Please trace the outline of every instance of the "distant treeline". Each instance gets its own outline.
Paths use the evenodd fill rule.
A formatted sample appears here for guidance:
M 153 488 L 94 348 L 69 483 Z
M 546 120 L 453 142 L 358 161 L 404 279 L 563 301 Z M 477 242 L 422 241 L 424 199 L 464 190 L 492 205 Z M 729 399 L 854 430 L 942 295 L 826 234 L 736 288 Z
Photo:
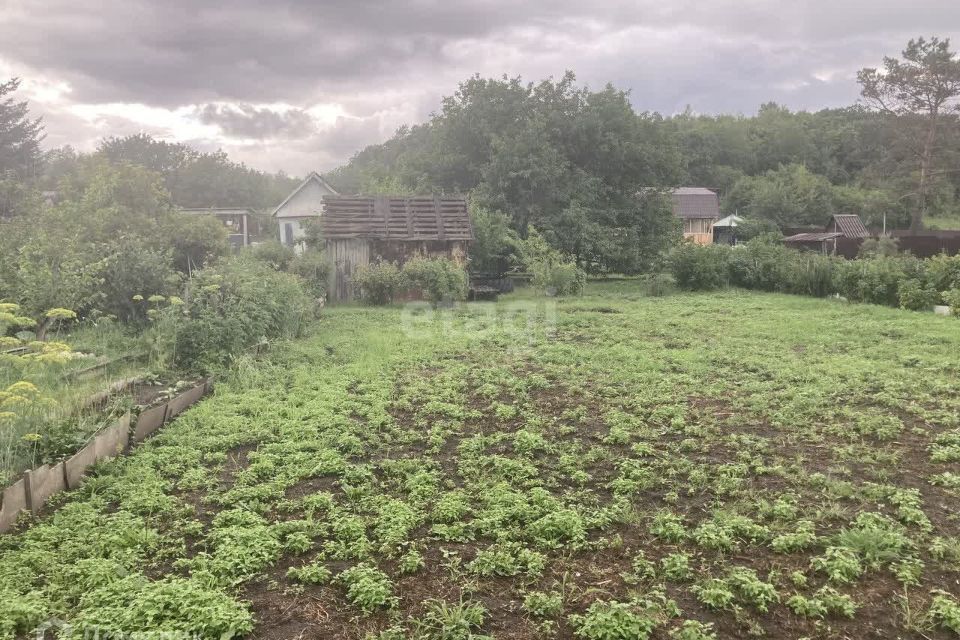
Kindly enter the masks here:
M 823 225 L 833 213 L 858 213 L 869 226 L 907 227 L 918 204 L 919 140 L 925 140 L 930 117 L 923 113 L 893 113 L 860 105 L 814 112 L 795 112 L 774 103 L 763 104 L 755 115 L 699 115 L 691 111 L 669 117 L 633 110 L 644 98 L 609 86 L 595 92 L 577 84 L 571 72 L 561 79 L 528 84 L 518 79 L 469 78 L 423 125 L 401 128 L 390 141 L 364 149 L 329 177 L 344 190 L 470 192 L 480 205 L 509 214 L 513 227 L 522 234 L 530 224 L 542 229 L 554 243 L 573 254 L 605 252 L 588 238 L 603 227 L 608 228 L 606 242 L 616 243 L 624 224 L 650 219 L 621 211 L 632 209 L 631 197 L 645 187 L 702 186 L 720 190 L 723 212 L 772 221 L 783 227 Z M 923 185 L 926 220 L 948 219 L 960 215 L 960 132 L 957 111 L 945 108 L 938 115 L 931 160 Z M 941 41 L 923 41 L 925 55 L 947 55 Z

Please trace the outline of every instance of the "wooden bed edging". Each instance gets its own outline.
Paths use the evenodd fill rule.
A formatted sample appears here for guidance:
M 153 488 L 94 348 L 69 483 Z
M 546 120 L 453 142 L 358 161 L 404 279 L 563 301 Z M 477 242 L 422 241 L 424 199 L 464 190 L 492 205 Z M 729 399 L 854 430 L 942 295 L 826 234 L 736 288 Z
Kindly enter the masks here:
M 5 488 L 0 495 L 0 533 L 5 533 L 13 527 L 22 512 L 27 511 L 36 515 L 51 497 L 62 491 L 74 489 L 80 485 L 87 470 L 96 463 L 127 453 L 133 445 L 142 442 L 168 422 L 201 399 L 213 389 L 212 380 L 206 380 L 162 404 L 145 409 L 138 417 L 131 430 L 131 415 L 129 411 L 111 425 L 103 429 L 84 447 L 69 458 L 54 465 L 45 464 L 25 472 L 23 478 Z

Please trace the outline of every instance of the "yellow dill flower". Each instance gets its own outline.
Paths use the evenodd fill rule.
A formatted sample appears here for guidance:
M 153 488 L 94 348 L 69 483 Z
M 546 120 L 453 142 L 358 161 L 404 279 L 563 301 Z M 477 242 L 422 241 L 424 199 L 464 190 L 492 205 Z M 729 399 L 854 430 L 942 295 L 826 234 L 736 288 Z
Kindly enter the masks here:
M 6 392 L 13 394 L 23 393 L 30 394 L 36 394 L 39 390 L 35 385 L 27 381 L 19 381 L 7 387 Z

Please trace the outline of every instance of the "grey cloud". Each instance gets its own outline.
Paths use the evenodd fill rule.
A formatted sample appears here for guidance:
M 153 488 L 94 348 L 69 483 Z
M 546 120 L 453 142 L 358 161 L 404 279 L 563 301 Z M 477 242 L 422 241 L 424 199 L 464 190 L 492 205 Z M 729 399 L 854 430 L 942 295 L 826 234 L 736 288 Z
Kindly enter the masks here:
M 270 139 L 275 138 L 287 138 L 311 135 L 316 129 L 313 119 L 307 112 L 301 109 L 292 109 L 284 111 L 276 111 L 269 108 L 240 103 L 241 104 L 208 104 L 197 109 L 198 118 L 202 123 L 216 125 L 228 136 L 236 138 Z
M 608 81 L 631 92 L 635 108 L 672 113 L 690 105 L 699 112 L 753 112 L 762 101 L 775 100 L 797 109 L 848 104 L 858 97 L 854 71 L 897 52 L 911 36 L 935 34 L 960 39 L 960 7 L 955 0 L 921 0 L 910 2 L 801 0 L 791 3 L 757 0 L 674 1 L 650 0 L 531 0 L 367 0 L 324 2 L 301 0 L 202 2 L 195 0 L 10 0 L 0 8 L 0 60 L 25 73 L 70 82 L 72 103 L 135 102 L 170 108 L 190 106 L 199 120 L 218 126 L 227 137 L 277 142 L 273 145 L 232 147 L 226 139 L 224 149 L 300 173 L 319 163 L 343 161 L 363 144 L 387 138 L 399 123 L 421 121 L 468 75 L 520 75 L 531 81 L 573 69 L 580 80 L 598 88 Z M 339 103 L 349 116 L 330 128 L 314 130 L 305 109 L 320 103 Z M 284 102 L 300 108 L 280 114 L 261 105 Z

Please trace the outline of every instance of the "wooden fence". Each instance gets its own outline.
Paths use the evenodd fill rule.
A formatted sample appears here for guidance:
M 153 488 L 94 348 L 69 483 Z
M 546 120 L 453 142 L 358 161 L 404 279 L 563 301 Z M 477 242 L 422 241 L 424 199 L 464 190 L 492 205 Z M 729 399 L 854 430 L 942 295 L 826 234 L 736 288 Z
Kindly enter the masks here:
M 144 409 L 133 422 L 129 412 L 109 426 L 99 431 L 85 447 L 68 459 L 52 465 L 45 464 L 24 473 L 23 478 L 4 489 L 0 501 L 0 533 L 4 533 L 14 526 L 18 517 L 25 511 L 36 516 L 53 495 L 66 490 L 75 489 L 81 484 L 88 469 L 96 463 L 122 455 L 130 450 L 131 446 L 143 441 L 184 410 L 197 402 L 212 389 L 212 382 L 205 381 L 176 396 L 163 404 Z
M 915 256 L 921 258 L 928 258 L 943 253 L 950 255 L 957 255 L 960 251 L 960 237 L 951 234 L 931 233 L 921 235 L 903 235 L 895 236 L 900 251 L 908 251 Z M 863 239 L 841 237 L 837 239 L 836 255 L 849 259 L 853 259 L 857 257 Z

